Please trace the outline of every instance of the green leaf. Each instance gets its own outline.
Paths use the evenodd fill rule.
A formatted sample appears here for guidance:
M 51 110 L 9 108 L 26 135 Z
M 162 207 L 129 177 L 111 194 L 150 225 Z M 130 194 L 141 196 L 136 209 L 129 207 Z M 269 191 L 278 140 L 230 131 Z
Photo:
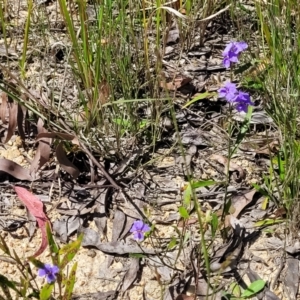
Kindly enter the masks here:
M 14 258 L 17 264 L 22 265 L 23 265 L 19 257 L 14 249 L 13 248 L 13 252 Z
M 256 227 L 267 226 L 281 223 L 285 220 L 282 220 L 278 219 L 280 220 L 272 219 L 268 219 L 264 220 L 261 220 L 256 222 L 255 225 Z
M 192 104 L 200 100 L 207 99 L 212 97 L 217 94 L 215 93 L 203 92 L 205 93 L 201 93 L 188 102 L 182 107 L 185 108 L 186 108 Z
M 239 285 L 235 282 L 234 282 L 230 284 L 229 290 L 231 291 L 232 295 L 233 295 L 238 298 L 241 296 L 241 290 Z
M 49 222 L 47 222 L 46 225 L 46 231 L 49 248 L 51 255 L 52 262 L 53 264 L 58 266 L 59 264 L 59 258 L 58 251 L 59 253 L 59 248 L 56 243 L 53 237 L 53 235 L 50 226 Z
M 129 257 L 134 258 L 143 258 L 148 257 L 146 255 L 139 253 L 131 253 L 130 252 Z
M 186 243 L 189 239 L 191 234 L 189 230 L 187 233 L 186 231 L 186 233 L 183 240 L 183 245 L 187 244 Z
M 20 291 L 21 297 L 25 298 L 26 294 L 27 290 L 28 292 L 29 282 L 29 278 L 27 275 L 26 278 L 20 278 L 21 282 L 21 287 Z
M 28 259 L 35 267 L 39 269 L 44 267 L 44 263 L 39 260 L 37 260 L 37 259 L 33 257 L 29 257 Z
M 11 256 L 9 248 L 6 243 L 3 237 L 0 235 L 0 248 L 4 253 L 9 255 L 10 256 Z
M 262 210 L 266 210 L 268 206 L 269 202 L 269 197 L 265 197 L 261 204 L 261 208 Z
M 205 187 L 217 184 L 218 183 L 212 180 L 207 180 L 205 181 L 200 181 L 192 182 L 191 186 L 193 190 L 194 189 L 201 187 Z
M 190 183 L 188 183 L 184 188 L 183 199 L 183 203 L 185 207 L 189 207 L 189 206 L 191 202 L 192 192 L 192 188 Z
M 216 232 L 218 228 L 218 218 L 216 214 L 217 213 L 212 213 L 211 217 L 212 217 L 210 224 L 211 222 L 211 231 L 212 237 L 214 237 Z
M 80 234 L 76 241 L 73 242 L 66 245 L 59 250 L 59 255 L 64 255 L 63 259 L 62 260 L 59 265 L 59 268 L 62 270 L 74 257 L 80 248 L 81 243 L 83 238 L 83 234 Z
M 52 232 L 48 221 L 46 224 L 46 228 L 48 243 L 50 251 L 53 255 L 53 253 L 57 253 L 59 252 L 59 248 L 58 247 L 54 240 Z
M 285 162 L 282 160 L 281 155 L 282 154 L 279 150 L 277 158 L 279 172 L 279 176 L 281 181 L 284 181 L 285 177 Z
M 71 299 L 71 298 L 73 291 L 75 283 L 76 275 L 77 265 L 77 261 L 73 266 L 70 273 L 68 278 L 66 279 L 64 283 L 65 285 L 65 291 L 64 295 L 62 299 L 64 300 L 68 300 Z
M 3 275 L 0 274 L 0 285 L 4 294 L 5 294 L 7 300 L 11 300 L 13 299 L 10 293 L 9 288 L 15 291 L 18 295 L 22 296 L 21 295 L 19 291 L 16 287 L 14 282 L 9 280 L 8 278 Z
M 172 237 L 167 247 L 168 247 L 169 250 L 173 249 L 177 244 L 178 242 L 177 243 L 177 238 L 173 237 Z
M 185 219 L 185 220 L 189 218 L 189 214 L 184 206 L 182 206 L 178 208 L 179 212 L 181 217 Z
M 263 289 L 265 285 L 265 281 L 264 281 L 260 279 L 253 282 L 248 286 L 246 290 L 244 290 L 241 296 L 243 298 L 247 298 L 251 297 L 262 290 Z
M 40 300 L 47 300 L 51 297 L 52 291 L 54 287 L 54 284 L 47 284 L 49 283 L 45 284 L 42 288 L 40 292 Z

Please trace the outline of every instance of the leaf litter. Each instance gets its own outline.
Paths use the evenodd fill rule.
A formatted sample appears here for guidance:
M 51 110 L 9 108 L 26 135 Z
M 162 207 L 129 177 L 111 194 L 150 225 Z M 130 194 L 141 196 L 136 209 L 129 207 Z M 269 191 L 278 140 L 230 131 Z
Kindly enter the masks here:
M 192 299 L 186 292 L 203 296 L 209 288 L 200 252 L 196 258 L 191 255 L 199 243 L 197 223 L 187 224 L 192 234 L 189 245 L 180 253 L 174 251 L 175 256 L 179 254 L 177 265 L 160 247 L 165 248 L 176 231 L 173 229 L 179 224 L 178 215 L 170 219 L 170 214 L 176 212 L 182 200 L 179 184 L 185 184 L 186 176 L 191 170 L 204 179 L 223 180 L 228 163 L 226 155 L 222 149 L 226 143 L 221 134 L 211 134 L 221 123 L 220 104 L 212 97 L 194 103 L 185 110 L 179 109 L 176 113 L 181 133 L 185 139 L 183 144 L 188 146 L 186 158 L 176 149 L 169 154 L 176 163 L 156 169 L 151 166 L 140 172 L 136 171 L 138 159 L 129 162 L 125 168 L 121 160 L 116 162 L 118 179 L 116 183 L 113 169 L 106 170 L 92 152 L 80 143 L 78 137 L 68 133 L 60 133 L 57 128 L 45 129 L 41 122 L 37 124 L 37 129 L 35 155 L 29 169 L 3 157 L 0 161 L 0 170 L 19 180 L 40 183 L 49 169 L 57 167 L 49 158 L 54 154 L 52 140 L 56 140 L 56 156 L 61 168 L 55 178 L 63 184 L 59 186 L 54 183 L 45 189 L 41 188 L 41 193 L 53 191 L 58 200 L 61 194 L 67 195 L 67 201 L 55 208 L 56 218 L 53 222 L 53 229 L 62 241 L 67 242 L 75 232 L 85 232 L 84 247 L 98 249 L 110 257 L 109 269 L 118 263 L 117 258 L 121 259 L 121 263 L 128 266 L 120 268 L 122 275 L 115 280 L 123 284 L 110 285 L 115 291 L 88 293 L 96 299 L 107 299 L 119 292 L 130 292 L 158 299 L 157 292 L 163 284 L 166 288 L 164 299 Z M 213 44 L 207 43 L 207 49 L 202 53 L 197 45 L 190 51 L 188 63 L 183 63 L 184 68 L 177 68 L 175 73 L 168 71 L 175 66 L 178 47 L 177 32 L 169 31 L 169 42 L 173 42 L 173 59 L 169 54 L 165 56 L 168 82 L 161 83 L 164 88 L 177 94 L 176 104 L 179 108 L 186 103 L 187 95 L 193 96 L 204 88 L 212 90 L 207 74 L 223 72 L 222 66 L 218 64 L 218 59 L 212 59 L 217 54 L 211 51 Z M 215 240 L 210 254 L 214 270 L 226 273 L 242 268 L 239 262 L 245 248 L 252 248 L 247 240 L 255 231 L 248 228 L 245 223 L 250 219 L 249 207 L 258 209 L 259 204 L 253 201 L 255 191 L 245 190 L 242 196 L 236 195 L 231 199 L 234 212 L 226 224 L 231 227 L 228 238 Z M 3 95 L 0 115 L 6 134 L 5 143 L 12 139 L 17 123 L 20 136 L 22 129 L 28 135 L 24 120 L 25 113 L 20 115 L 21 107 L 14 104 L 5 103 L 7 95 Z M 148 218 L 152 221 L 159 220 L 155 232 L 158 242 L 148 240 L 141 246 L 130 237 L 129 230 L 134 220 Z M 87 156 L 83 156 L 84 166 L 70 160 L 64 148 L 64 140 L 79 146 Z M 218 210 L 224 199 L 216 197 L 225 191 L 220 186 L 219 190 L 207 189 L 205 199 L 206 209 Z M 70 197 L 70 188 L 66 183 L 75 181 L 84 191 L 92 181 L 95 186 L 86 203 L 81 203 L 82 199 L 78 195 Z M 250 174 L 244 170 L 245 166 L 240 166 L 231 161 L 229 165 L 229 171 L 237 174 L 234 178 L 235 189 L 239 191 L 242 183 L 249 182 L 247 178 Z M 137 293 L 139 286 L 138 270 L 141 270 L 141 264 L 149 265 L 147 281 L 141 293 Z M 263 124 L 271 122 L 266 116 L 255 112 L 254 124 Z M 157 259 L 163 253 L 172 263 L 172 267 L 176 268 L 176 272 L 165 263 L 160 266 Z M 211 167 L 213 160 L 223 166 L 222 173 Z M 174 143 L 168 131 L 163 140 L 166 145 Z M 47 97 L 41 96 L 39 100 L 48 109 Z M 187 169 L 177 165 L 179 160 L 188 162 Z M 140 185 L 144 187 L 139 195 L 133 187 Z M 142 255 L 142 258 L 128 258 L 133 253 Z M 142 156 L 151 156 L 146 148 L 142 150 Z M 95 179 L 91 180 L 91 168 L 96 170 Z M 214 285 L 220 285 L 219 278 L 214 278 Z M 289 288 L 288 294 L 295 295 L 294 289 Z M 290 286 L 292 280 L 288 278 L 285 283 Z M 226 277 L 220 286 L 226 287 Z M 100 99 L 100 103 L 106 103 L 108 99 Z M 31 199 L 34 195 L 24 193 Z M 240 218 L 240 223 L 231 221 Z M 210 122 L 211 118 L 220 123 Z M 194 291 L 190 282 L 194 281 Z M 101 188 L 103 184 L 111 187 Z M 201 114 L 204 109 L 208 114 Z M 193 271 L 193 276 L 186 274 Z M 76 181 L 80 177 L 83 182 Z M 101 268 L 101 262 L 96 267 Z

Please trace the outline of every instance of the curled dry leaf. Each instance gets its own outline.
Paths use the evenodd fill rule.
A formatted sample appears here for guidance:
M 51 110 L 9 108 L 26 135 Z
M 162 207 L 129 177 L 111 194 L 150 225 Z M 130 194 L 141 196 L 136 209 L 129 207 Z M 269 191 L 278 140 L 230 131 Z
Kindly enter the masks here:
M 0 118 L 3 124 L 7 124 L 7 116 L 8 118 L 8 127 L 4 143 L 7 143 L 15 132 L 17 124 L 18 106 L 18 105 L 13 102 L 8 100 L 8 97 L 6 93 L 2 92 L 0 96 L 1 98 L 0 114 Z
M 18 108 L 18 104 L 17 104 L 13 102 L 8 102 L 8 110 L 9 114 L 8 127 L 6 138 L 4 143 L 6 143 L 10 140 L 14 133 L 16 129 L 17 125 Z
M 193 300 L 195 299 L 195 295 L 191 295 L 189 296 L 185 294 L 181 294 L 177 296 L 176 299 L 177 300 Z
M 59 143 L 56 149 L 56 153 L 57 159 L 59 163 L 63 170 L 64 170 L 68 173 L 75 179 L 78 177 L 80 172 L 79 172 L 78 168 L 71 163 L 68 159 L 63 148 L 63 142 Z
M 48 244 L 47 240 L 46 229 L 45 225 L 48 220 L 48 218 L 45 214 L 43 210 L 43 204 L 39 198 L 24 188 L 16 186 L 14 186 L 14 190 L 15 190 L 19 198 L 29 211 L 36 219 L 42 235 L 42 241 L 40 247 L 37 251 L 33 256 L 35 257 L 43 253 L 46 248 Z
M 24 142 L 25 140 L 25 134 L 23 126 L 23 121 L 26 114 L 27 110 L 26 108 L 22 106 L 18 103 L 18 107 L 17 120 L 18 131 L 22 141 Z
M 245 180 L 246 175 L 245 171 L 238 165 L 230 161 L 229 166 L 229 171 L 233 172 L 237 172 L 237 176 L 235 177 L 235 181 L 237 182 L 241 182 L 244 178 Z M 225 171 L 227 174 L 228 160 L 229 159 L 221 155 L 215 154 L 210 156 L 211 159 L 216 161 L 221 164 L 225 167 Z
M 14 162 L 10 160 L 6 159 L 0 159 L 0 170 L 4 172 L 9 174 L 15 178 L 21 180 L 25 180 L 32 181 L 33 179 L 33 178 L 30 173 L 29 169 L 26 169 Z
M 0 94 L 0 99 L 1 103 L 0 110 L 0 118 L 3 124 L 7 123 L 6 122 L 7 107 L 8 103 L 8 98 L 7 94 L 2 91 Z
M 160 253 L 161 251 L 162 250 L 151 249 L 143 247 L 142 247 L 136 243 L 134 244 L 129 244 L 129 242 L 124 243 L 124 241 L 118 241 L 116 242 L 100 243 L 93 245 L 91 245 L 96 247 L 101 251 L 105 253 L 112 254 L 117 254 L 122 255 L 131 253 L 144 254 L 154 255 Z
M 131 258 L 130 266 L 129 266 L 128 270 L 124 276 L 123 281 L 122 290 L 123 292 L 130 288 L 130 287 L 137 277 L 140 266 L 139 263 L 140 260 L 136 258 Z
M 50 149 L 51 139 L 49 138 L 43 138 L 39 140 L 39 142 L 38 147 L 34 158 L 31 164 L 30 169 L 30 174 L 34 174 L 35 175 L 38 170 L 39 169 L 45 164 L 49 161 L 50 156 L 51 148 Z M 47 131 L 43 126 L 44 124 L 42 120 L 43 119 L 39 119 L 37 124 L 38 132 L 39 133 L 46 133 Z
M 74 145 L 79 145 L 78 137 L 72 134 L 56 132 L 41 132 L 40 134 L 39 132 L 36 138 L 36 141 L 42 140 L 44 138 L 60 139 L 61 140 L 71 141 Z
M 249 204 L 253 201 L 256 190 L 251 190 L 253 191 L 250 191 L 232 198 L 232 203 L 231 205 L 233 209 L 232 216 L 237 217 L 238 217 L 242 210 Z
M 160 85 L 161 88 L 166 89 L 171 91 L 175 91 L 179 89 L 190 82 L 191 82 L 192 79 L 188 77 L 180 76 L 176 76 L 173 81 L 167 83 L 164 81 L 161 82 Z

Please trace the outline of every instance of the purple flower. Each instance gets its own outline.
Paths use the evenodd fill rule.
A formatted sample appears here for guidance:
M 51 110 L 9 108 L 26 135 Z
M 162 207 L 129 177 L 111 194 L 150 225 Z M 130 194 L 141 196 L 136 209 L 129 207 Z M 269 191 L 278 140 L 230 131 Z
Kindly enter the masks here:
M 147 225 L 147 224 L 140 220 L 136 220 L 133 224 L 130 230 L 130 232 L 134 234 L 134 239 L 138 241 L 142 241 L 144 238 L 144 233 L 149 231 L 150 229 L 149 225 Z
M 223 56 L 223 63 L 226 68 L 229 68 L 231 63 L 237 63 L 239 54 L 248 47 L 247 43 L 242 41 L 243 42 L 230 42 L 226 47 L 222 54 Z
M 235 108 L 240 112 L 242 111 L 247 112 L 248 108 L 248 105 L 254 105 L 254 104 L 250 99 L 250 95 L 247 93 L 240 91 L 239 92 L 237 96 L 234 101 L 235 103 Z
M 238 95 L 238 91 L 235 84 L 230 82 L 226 82 L 223 87 L 218 90 L 219 96 L 220 98 L 224 98 L 229 102 L 230 102 L 234 101 L 237 95 Z
M 53 266 L 49 264 L 44 264 L 44 266 L 38 270 L 38 275 L 41 277 L 46 277 L 48 283 L 51 283 L 55 281 L 56 279 L 56 275 L 59 271 L 59 268 L 57 266 L 53 265 Z

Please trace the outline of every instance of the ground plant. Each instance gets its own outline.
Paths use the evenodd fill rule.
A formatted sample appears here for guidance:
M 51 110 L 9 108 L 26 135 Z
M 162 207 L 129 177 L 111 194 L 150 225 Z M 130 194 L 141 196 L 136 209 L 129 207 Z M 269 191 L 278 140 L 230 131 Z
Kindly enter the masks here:
M 0 271 L 0 299 L 55 299 L 60 300 L 77 299 L 79 254 L 83 249 L 96 250 L 107 256 L 101 267 L 107 279 L 115 284 L 111 290 L 103 290 L 105 285 L 88 294 L 91 299 L 161 299 L 165 300 L 218 299 L 245 299 L 268 296 L 273 299 L 297 299 L 300 269 L 292 269 L 298 262 L 299 198 L 300 155 L 299 136 L 299 49 L 300 10 L 296 0 L 244 1 L 185 0 L 155 1 L 93 0 L 64 1 L 30 0 L 18 3 L 2 0 L 0 4 L 0 118 L 1 122 L 0 183 L 4 192 L 0 199 L 0 267 L 2 261 L 15 266 L 18 275 L 12 276 Z M 251 252 L 260 251 L 250 247 L 261 238 L 275 243 L 274 249 L 282 249 L 281 267 L 274 279 L 269 273 L 259 276 L 250 265 L 258 258 Z M 33 254 L 21 256 L 8 241 L 16 237 L 24 225 L 30 242 L 37 229 L 40 246 Z M 125 261 L 124 268 L 115 272 L 123 274 L 119 281 L 105 273 L 119 259 Z M 28 154 L 22 163 L 7 155 L 20 147 Z M 154 280 L 156 285 L 154 297 L 150 298 L 146 286 Z M 21 207 L 27 216 L 16 219 L 14 212 Z M 142 271 L 148 267 L 151 271 L 146 280 Z M 294 273 L 296 279 L 279 276 Z M 287 288 L 279 292 L 282 281 Z

